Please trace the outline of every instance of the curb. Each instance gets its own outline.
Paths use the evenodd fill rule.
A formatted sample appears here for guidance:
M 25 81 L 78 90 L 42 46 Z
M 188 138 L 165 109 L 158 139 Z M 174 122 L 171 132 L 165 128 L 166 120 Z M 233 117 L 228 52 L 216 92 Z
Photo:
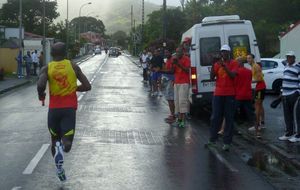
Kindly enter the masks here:
M 13 90 L 21 87 L 29 84 L 35 82 L 33 81 L 27 80 L 29 81 L 26 81 L 20 84 L 7 88 L 0 91 L 0 94 L 3 94 Z
M 30 80 L 24 81 L 24 82 L 14 86 L 1 90 L 0 91 L 0 95 L 4 94 L 15 89 L 31 84 L 36 82 L 38 80 L 36 79 L 32 80 Z M 93 55 L 89 56 L 88 57 L 78 61 L 78 62 L 75 63 L 79 65 L 82 63 L 88 60 L 93 57 L 95 56 Z
M 263 147 L 269 150 L 274 154 L 280 159 L 286 162 L 288 161 L 290 163 L 295 167 L 298 169 L 300 169 L 300 162 L 296 159 L 295 155 L 290 154 L 275 145 L 274 145 L 262 140 L 260 140 L 249 134 L 243 130 L 241 130 L 242 134 L 239 136 L 248 141 L 257 143 Z
M 132 59 L 132 56 L 124 56 L 131 61 L 133 63 L 139 68 L 141 68 L 141 65 Z

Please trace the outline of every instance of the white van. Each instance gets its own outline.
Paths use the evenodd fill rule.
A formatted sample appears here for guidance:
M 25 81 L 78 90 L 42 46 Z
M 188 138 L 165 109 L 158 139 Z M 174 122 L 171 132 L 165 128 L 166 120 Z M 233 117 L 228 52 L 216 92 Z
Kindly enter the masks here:
M 233 58 L 244 57 L 249 53 L 255 54 L 256 61 L 260 61 L 260 55 L 255 35 L 251 21 L 245 20 L 241 20 L 238 15 L 231 15 L 229 16 L 221 16 L 205 17 L 201 23 L 195 25 L 182 35 L 182 41 L 184 41 L 187 37 L 191 39 L 190 55 L 191 61 L 191 79 L 190 100 L 191 106 L 203 106 L 207 105 L 210 106 L 216 82 L 210 79 L 210 71 L 215 58 L 219 56 L 221 45 L 227 44 L 231 47 Z

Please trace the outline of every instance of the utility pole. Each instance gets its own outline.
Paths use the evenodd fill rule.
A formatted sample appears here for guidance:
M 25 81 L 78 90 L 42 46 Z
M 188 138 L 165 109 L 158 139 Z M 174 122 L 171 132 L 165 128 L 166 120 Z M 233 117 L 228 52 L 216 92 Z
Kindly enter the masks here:
M 144 34 L 144 17 L 145 13 L 144 0 L 142 0 L 142 19 L 141 34 L 141 46 L 143 46 Z
M 67 0 L 67 12 L 66 27 L 66 46 L 67 54 L 67 58 L 69 58 L 69 50 L 68 52 L 69 48 L 69 0 Z
M 131 5 L 131 31 L 133 28 L 133 5 Z
M 19 0 L 19 51 L 22 51 L 22 37 L 23 39 L 22 30 L 22 0 Z
M 46 12 L 45 7 L 45 0 L 43 0 L 43 20 L 42 18 L 43 22 L 43 64 L 45 65 L 47 64 L 46 61 L 47 60 L 46 57 L 47 56 L 46 51 L 46 32 L 45 17 L 45 13 L 46 15 L 45 10 Z
M 166 11 L 167 5 L 166 4 L 166 0 L 163 0 L 163 31 L 162 36 L 163 40 L 166 40 L 167 26 L 167 18 Z

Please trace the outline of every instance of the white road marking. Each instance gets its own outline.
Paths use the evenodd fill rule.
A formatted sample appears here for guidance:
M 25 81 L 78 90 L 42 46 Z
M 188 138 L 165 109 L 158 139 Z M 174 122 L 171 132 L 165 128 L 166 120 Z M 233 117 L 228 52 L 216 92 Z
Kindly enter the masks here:
M 13 187 L 12 190 L 19 190 L 23 188 L 19 186 L 17 187 Z
M 218 160 L 222 163 L 232 172 L 238 172 L 238 170 L 223 157 L 221 155 L 217 150 L 213 148 L 209 148 L 212 153 L 216 156 Z
M 39 162 L 47 150 L 50 145 L 51 144 L 43 144 L 42 146 L 35 156 L 30 162 L 23 172 L 24 175 L 32 174 L 32 173 Z

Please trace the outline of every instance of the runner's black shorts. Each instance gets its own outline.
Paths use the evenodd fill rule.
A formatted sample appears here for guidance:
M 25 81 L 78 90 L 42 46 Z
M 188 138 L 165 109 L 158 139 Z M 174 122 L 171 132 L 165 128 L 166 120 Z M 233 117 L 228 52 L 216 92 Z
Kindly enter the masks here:
M 72 108 L 50 108 L 48 112 L 48 125 L 49 133 L 50 131 L 52 137 L 55 137 L 60 138 L 64 136 L 73 136 L 75 133 L 76 113 L 76 109 Z
M 265 96 L 265 89 L 261 89 L 263 90 L 259 90 L 255 91 L 255 100 L 264 100 Z

